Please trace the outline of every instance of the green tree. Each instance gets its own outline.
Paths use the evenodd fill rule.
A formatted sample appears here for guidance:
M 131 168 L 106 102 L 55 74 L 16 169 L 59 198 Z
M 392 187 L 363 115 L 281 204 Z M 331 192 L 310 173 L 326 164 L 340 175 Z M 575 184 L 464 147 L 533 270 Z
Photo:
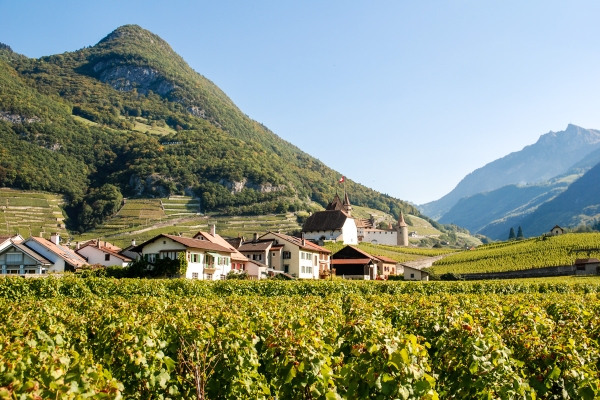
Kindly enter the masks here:
M 511 227 L 510 230 L 508 238 L 508 240 L 514 240 L 516 237 L 515 232 L 513 227 Z
M 520 240 L 524 239 L 523 230 L 522 232 L 522 227 L 520 226 L 519 225 L 518 230 L 516 238 L 518 240 Z

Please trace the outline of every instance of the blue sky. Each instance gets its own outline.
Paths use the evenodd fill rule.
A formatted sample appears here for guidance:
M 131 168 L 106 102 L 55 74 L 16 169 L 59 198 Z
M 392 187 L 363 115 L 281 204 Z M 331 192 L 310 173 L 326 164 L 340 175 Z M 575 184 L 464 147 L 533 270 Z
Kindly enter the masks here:
M 31 58 L 70 51 L 94 44 L 120 25 L 135 23 L 161 36 L 197 71 L 221 87 L 245 114 L 352 179 L 380 191 L 419 204 L 439 198 L 451 190 L 466 174 L 485 164 L 536 141 L 541 133 L 564 130 L 568 123 L 600 129 L 600 80 L 597 73 L 600 62 L 600 2 L 510 1 L 448 1 L 444 2 L 366 1 L 165 1 L 14 1 L 0 0 L 0 41 Z

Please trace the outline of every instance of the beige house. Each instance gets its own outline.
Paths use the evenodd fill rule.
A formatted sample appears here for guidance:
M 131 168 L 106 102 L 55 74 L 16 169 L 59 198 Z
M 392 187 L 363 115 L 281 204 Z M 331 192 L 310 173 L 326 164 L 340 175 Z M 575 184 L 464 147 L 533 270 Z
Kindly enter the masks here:
M 188 263 L 188 267 L 184 277 L 190 279 L 215 280 L 223 279 L 227 273 L 231 270 L 231 257 L 234 250 L 206 240 L 187 238 L 179 236 L 161 234 L 129 250 L 139 253 L 141 257 L 152 263 L 159 259 L 169 258 L 173 260 L 178 259 L 180 253 L 184 251 Z
M 58 233 L 52 233 L 49 240 L 41 237 L 31 237 L 22 242 L 24 245 L 51 262 L 53 265 L 48 268 L 47 272 L 73 272 L 78 268 L 88 264 L 87 261 L 73 250 L 60 244 L 60 237 Z
M 429 281 L 429 274 L 425 271 L 416 268 L 403 265 L 404 273 L 404 280 Z
M 269 232 L 258 239 L 263 240 L 267 239 L 273 241 L 273 245 L 269 251 L 269 265 L 271 269 L 287 273 L 301 279 L 316 279 L 329 273 L 330 269 L 330 259 L 331 251 L 315 244 L 308 240 L 273 232 Z
M 231 270 L 239 272 L 243 271 L 247 271 L 248 263 L 249 259 L 222 237 L 216 233 L 216 226 L 212 224 L 210 233 L 204 232 L 198 232 L 193 239 L 206 240 L 212 243 L 217 244 L 232 251 L 231 256 Z

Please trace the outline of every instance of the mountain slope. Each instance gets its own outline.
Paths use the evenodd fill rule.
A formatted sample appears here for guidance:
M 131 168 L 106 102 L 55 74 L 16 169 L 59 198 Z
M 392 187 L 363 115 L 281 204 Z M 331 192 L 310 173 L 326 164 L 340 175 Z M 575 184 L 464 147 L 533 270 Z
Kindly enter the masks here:
M 600 217 L 600 164 L 597 164 L 580 178 L 569 186 L 568 189 L 559 195 L 553 200 L 541 205 L 532 213 L 524 218 L 521 222 L 525 235 L 530 236 L 539 235 L 550 230 L 556 224 L 566 227 L 572 226 L 576 226 L 582 222 L 587 222 Z
M 536 209 L 539 205 L 552 199 L 565 190 L 571 182 L 581 175 L 575 175 L 568 178 L 558 179 L 541 183 L 522 186 L 514 185 L 508 185 L 490 192 L 480 193 L 459 200 L 438 222 L 446 224 L 451 223 L 461 226 L 475 233 L 482 233 L 486 226 L 498 220 L 529 213 Z M 505 239 L 503 232 L 500 237 L 485 235 L 493 239 Z
M 66 194 L 71 202 L 71 228 L 89 229 L 106 217 L 123 196 L 165 196 L 185 193 L 201 198 L 202 210 L 232 215 L 268 213 L 311 208 L 312 201 L 325 205 L 333 196 L 339 173 L 279 137 L 241 112 L 217 86 L 196 72 L 159 37 L 137 26 L 129 25 L 115 30 L 96 45 L 73 52 L 34 59 L 18 56 L 6 48 L 0 49 L 0 78 L 9 83 L 0 85 L 0 112 L 11 115 L 0 122 L 0 167 L 0 186 L 39 189 Z M 414 206 L 348 180 L 346 186 L 353 203 L 389 212 L 397 217 L 401 210 L 409 214 L 420 214 Z M 165 127 L 160 134 L 136 132 L 140 121 L 150 127 Z M 24 169 L 18 160 L 26 160 Z
M 497 189 L 503 186 L 513 184 L 522 184 L 540 182 L 564 173 L 572 166 L 594 150 L 600 149 L 600 131 L 585 129 L 569 124 L 565 131 L 557 132 L 550 132 L 541 136 L 535 144 L 527 146 L 520 151 L 512 153 L 470 173 L 449 193 L 438 200 L 422 205 L 418 208 L 424 213 L 436 219 L 441 217 L 453 207 L 461 198 Z

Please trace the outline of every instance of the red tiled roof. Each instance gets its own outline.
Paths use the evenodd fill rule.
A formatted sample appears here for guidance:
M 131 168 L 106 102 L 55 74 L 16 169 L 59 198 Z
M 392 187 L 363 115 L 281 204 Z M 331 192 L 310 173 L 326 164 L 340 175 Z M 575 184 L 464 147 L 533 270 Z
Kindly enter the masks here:
M 240 246 L 238 250 L 242 252 L 263 251 L 264 251 L 270 248 L 273 244 L 273 240 L 263 240 L 261 241 L 255 241 L 245 242 Z
M 172 235 L 161 234 L 141 244 L 134 247 L 132 251 L 136 252 L 140 252 L 146 244 L 153 242 L 158 239 L 162 237 L 168 238 L 183 245 L 187 247 L 194 248 L 231 253 L 234 251 L 232 250 L 211 242 L 207 240 L 203 240 L 195 239 Z
M 61 258 L 69 264 L 76 268 L 87 265 L 87 261 L 69 248 L 54 244 L 54 243 L 49 240 L 43 238 L 35 237 L 31 237 L 24 242 L 25 246 L 30 241 L 34 241 L 39 244 L 47 248 L 47 249 Z
M 317 251 L 325 253 L 331 253 L 331 251 L 327 249 L 314 244 L 307 240 L 304 241 L 304 246 L 302 243 L 302 239 L 295 237 L 286 235 L 279 233 L 273 232 L 269 232 L 266 234 L 272 234 L 283 240 L 287 241 L 302 248 L 306 250 Z M 264 237 L 265 235 L 261 236 Z
M 217 244 L 231 250 L 231 259 L 236 261 L 240 261 L 244 262 L 249 260 L 242 254 L 230 243 L 219 235 L 217 234 L 213 235 L 209 233 L 200 231 L 196 234 L 194 238 L 201 234 L 205 238 L 212 243 Z
M 376 256 L 374 257 L 384 262 L 388 263 L 392 263 L 396 264 L 398 263 L 397 261 L 392 259 L 388 257 L 382 256 Z

